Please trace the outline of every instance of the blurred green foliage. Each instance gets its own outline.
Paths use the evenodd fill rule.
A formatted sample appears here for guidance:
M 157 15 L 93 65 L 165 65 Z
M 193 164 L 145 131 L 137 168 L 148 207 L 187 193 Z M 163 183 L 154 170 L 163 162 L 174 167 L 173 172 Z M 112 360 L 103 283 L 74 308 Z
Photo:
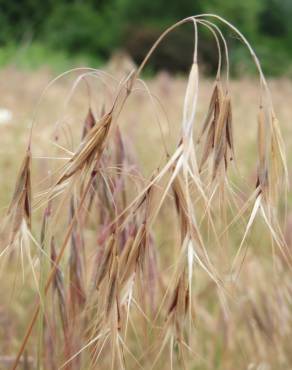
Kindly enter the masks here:
M 184 17 L 200 13 L 215 13 L 226 18 L 242 31 L 252 43 L 263 63 L 265 71 L 271 75 L 292 74 L 292 51 L 290 47 L 292 40 L 292 0 L 286 0 L 173 0 L 78 0 L 74 1 L 66 0 L 0 0 L 0 64 L 8 62 L 13 55 L 13 50 L 28 48 L 26 54 L 32 65 L 37 64 L 37 58 L 48 63 L 56 61 L 60 65 L 67 60 L 83 60 L 96 63 L 107 59 L 115 49 L 125 48 L 138 64 L 154 41 L 167 26 Z M 190 26 L 186 25 L 176 31 L 164 41 L 151 60 L 151 69 L 156 70 L 166 68 L 172 71 L 184 71 L 188 69 L 192 53 L 193 32 Z M 243 50 L 241 43 L 230 30 L 225 30 L 231 50 L 232 73 L 252 72 L 253 68 L 247 52 Z M 217 50 L 211 36 L 203 27 L 200 31 L 200 57 L 206 72 L 214 72 L 216 66 Z

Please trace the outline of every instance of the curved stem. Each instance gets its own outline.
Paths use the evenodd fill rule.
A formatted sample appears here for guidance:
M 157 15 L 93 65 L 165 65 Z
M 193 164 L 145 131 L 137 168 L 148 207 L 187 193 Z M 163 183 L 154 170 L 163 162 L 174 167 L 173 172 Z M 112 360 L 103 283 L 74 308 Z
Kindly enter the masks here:
M 93 77 L 99 80 L 104 86 L 108 88 L 108 91 L 110 91 L 106 83 L 107 82 L 103 80 L 102 75 L 99 71 L 90 71 L 81 74 L 77 77 L 72 86 L 66 98 L 60 115 L 55 124 L 53 133 L 54 132 L 55 132 L 60 124 L 61 119 L 62 120 L 68 105 L 72 98 L 80 82 L 84 82 L 87 89 L 87 92 L 90 104 L 88 105 L 91 105 L 91 100 L 92 100 L 89 83 L 86 79 L 86 77 Z
M 223 18 L 222 17 L 215 14 L 207 13 L 204 14 L 202 14 L 195 16 L 196 19 L 205 18 L 207 17 L 216 19 L 220 21 L 224 24 L 226 25 L 237 34 L 246 46 L 248 49 L 251 55 L 258 70 L 260 77 L 261 91 L 264 86 L 264 88 L 266 93 L 272 110 L 273 110 L 273 104 L 271 96 L 271 93 L 269 88 L 260 63 L 258 58 L 254 50 L 247 39 L 234 25 L 227 21 Z M 260 105 L 262 105 L 262 93 L 260 96 Z
M 211 22 L 200 20 L 202 21 L 198 21 L 198 23 L 206 27 L 213 35 L 215 39 L 217 47 L 218 53 L 218 65 L 216 75 L 216 79 L 219 79 L 221 74 L 222 58 L 222 56 L 220 42 L 216 33 L 210 23 Z
M 230 66 L 229 59 L 228 48 L 226 40 L 223 34 L 219 28 L 218 26 L 211 22 L 206 20 L 204 20 L 200 22 L 202 22 L 206 25 L 205 26 L 209 25 L 209 26 L 215 34 L 217 38 L 218 38 L 214 29 L 217 31 L 223 43 L 225 52 L 226 66 L 226 79 L 227 85 L 228 87 L 229 81 L 229 76 Z
M 200 18 L 209 17 L 214 18 L 219 20 L 233 30 L 241 39 L 247 47 L 250 53 L 253 58 L 259 72 L 260 77 L 262 80 L 264 86 L 267 87 L 267 83 L 261 67 L 261 65 L 257 56 L 255 52 L 246 38 L 237 28 L 220 16 L 213 14 L 205 13 L 207 14 L 202 14 L 195 16 L 196 19 Z
M 40 105 L 45 95 L 51 86 L 60 79 L 74 72 L 85 71 L 99 73 L 104 75 L 114 80 L 115 81 L 114 77 L 112 76 L 108 73 L 101 70 L 95 68 L 85 67 L 77 67 L 79 68 L 74 68 L 64 72 L 51 80 L 44 89 L 41 93 L 41 94 L 36 104 L 34 111 L 32 115 L 32 120 L 30 128 L 29 143 L 29 148 L 31 144 L 32 134 L 33 128 L 34 128 L 37 115 Z
M 226 25 L 236 33 L 247 47 L 253 59 L 258 70 L 260 76 L 260 80 L 261 88 L 264 87 L 269 99 L 272 108 L 273 110 L 273 106 L 270 91 L 268 87 L 267 82 L 262 70 L 261 65 L 257 56 L 255 52 L 246 38 L 236 27 L 222 17 L 215 14 L 207 13 L 196 15 L 197 16 L 188 17 L 176 23 L 170 27 L 165 30 L 156 41 L 151 48 L 136 71 L 134 80 L 137 78 L 156 49 L 163 39 L 171 32 L 178 27 L 183 24 L 195 20 L 201 20 L 201 18 L 212 18 L 216 19 L 220 21 Z M 224 37 L 222 33 L 217 26 L 213 24 L 213 27 L 218 31 L 227 51 L 227 45 Z M 228 56 L 226 61 L 229 66 L 229 61 Z M 260 104 L 262 100 L 262 94 L 260 98 Z M 229 80 L 229 74 L 228 77 Z

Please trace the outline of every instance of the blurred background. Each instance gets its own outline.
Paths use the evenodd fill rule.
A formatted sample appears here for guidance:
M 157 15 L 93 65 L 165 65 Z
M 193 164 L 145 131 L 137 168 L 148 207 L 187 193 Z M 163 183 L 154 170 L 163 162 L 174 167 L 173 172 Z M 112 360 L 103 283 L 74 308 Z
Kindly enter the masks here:
M 160 0 L 153 1 L 145 0 L 42 0 L 22 0 L 14 1 L 0 0 L 0 66 L 11 65 L 27 68 L 35 68 L 46 64 L 57 72 L 79 64 L 95 66 L 101 65 L 118 50 L 123 50 L 138 63 L 163 29 L 184 17 L 200 13 L 211 12 L 225 17 L 243 32 L 252 42 L 262 62 L 266 73 L 273 76 L 292 75 L 292 22 L 292 0 L 247 0 L 243 1 L 225 0 L 182 0 L 178 1 Z M 176 73 L 185 72 L 189 67 L 191 57 L 193 34 L 187 25 L 178 29 L 161 47 L 154 55 L 148 68 L 148 72 L 152 73 L 163 68 Z M 253 73 L 254 69 L 249 57 L 233 34 L 229 32 L 229 41 L 232 51 L 231 56 L 232 72 L 234 76 L 245 73 Z M 200 58 L 206 74 L 211 74 L 216 66 L 216 47 L 210 34 L 203 27 L 200 31 L 201 35 Z

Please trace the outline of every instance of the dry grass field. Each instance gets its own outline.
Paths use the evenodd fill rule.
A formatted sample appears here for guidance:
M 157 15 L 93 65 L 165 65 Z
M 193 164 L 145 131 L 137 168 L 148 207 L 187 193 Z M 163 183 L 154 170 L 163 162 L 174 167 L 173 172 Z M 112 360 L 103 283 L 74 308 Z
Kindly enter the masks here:
M 117 340 L 116 361 L 113 366 L 113 347 L 106 331 L 96 346 L 88 346 L 63 369 L 120 369 L 122 362 L 125 369 L 248 370 L 288 370 L 292 368 L 292 273 L 289 265 L 273 242 L 264 222 L 257 216 L 243 247 L 233 271 L 231 267 L 245 230 L 252 206 L 231 225 L 228 235 L 222 231 L 220 216 L 215 217 L 216 228 L 222 232 L 217 243 L 206 220 L 198 220 L 209 255 L 221 281 L 219 287 L 199 263 L 194 262 L 191 293 L 192 309 L 182 331 L 188 339 L 188 343 L 165 330 L 165 308 L 160 309 L 164 300 L 172 300 L 167 295 L 173 272 L 174 259 L 178 258 L 178 227 L 170 194 L 159 212 L 160 216 L 154 227 L 152 243 L 158 251 L 159 275 L 149 269 L 149 286 L 138 282 L 137 295 L 142 299 L 133 301 L 127 331 L 123 325 Z M 95 117 L 100 116 L 107 103 L 101 100 L 110 93 L 100 80 L 91 76 L 83 80 L 72 93 L 77 73 L 61 78 L 50 87 L 37 107 L 38 100 L 52 76 L 49 71 L 25 72 L 16 70 L 11 67 L 0 71 L 0 107 L 12 111 L 11 122 L 0 123 L 0 219 L 3 220 L 12 196 L 19 168 L 26 149 L 31 119 L 35 117 L 32 152 L 32 187 L 34 192 L 32 234 L 36 240 L 40 241 L 40 235 L 36 235 L 42 221 L 42 195 L 48 185 L 49 177 L 76 149 L 90 106 Z M 30 251 L 15 248 L 0 257 L 0 369 L 9 369 L 12 365 L 34 310 L 36 299 L 40 294 L 42 318 L 45 323 L 37 322 L 30 337 L 19 368 L 51 370 L 58 369 L 71 357 L 90 342 L 97 327 L 98 298 L 88 305 L 85 311 L 72 313 L 72 293 L 63 281 L 69 280 L 70 258 L 68 251 L 62 262 L 63 278 L 58 274 L 54 286 L 45 299 L 41 292 L 43 275 L 41 266 L 52 258 L 52 252 L 40 252 L 39 247 L 30 241 Z M 131 157 L 127 166 L 130 192 L 136 192 L 164 161 L 166 147 L 168 153 L 173 154 L 179 139 L 186 79 L 182 77 L 172 77 L 165 73 L 161 73 L 154 78 L 146 81 L 151 97 L 143 84 L 138 85 L 121 113 L 119 124 L 124 144 Z M 257 165 L 257 121 L 259 86 L 255 78 L 243 78 L 229 82 L 232 99 L 236 168 L 231 168 L 230 180 L 238 191 L 234 198 L 232 218 L 239 213 L 248 193 L 255 189 Z M 292 81 L 280 79 L 269 81 L 275 108 L 284 137 L 289 169 L 292 159 L 292 140 L 291 111 Z M 104 229 L 95 230 L 95 223 L 112 216 L 99 214 L 102 204 L 98 202 L 96 213 L 89 214 L 88 226 L 82 230 L 82 283 L 89 288 L 96 255 L 102 243 Z M 195 130 L 196 136 L 201 127 L 209 104 L 213 81 L 202 77 L 200 81 L 198 107 Z M 292 249 L 292 199 L 289 193 L 286 208 L 284 192 L 280 201 L 280 223 L 288 247 Z M 58 250 L 60 236 L 70 221 L 70 213 L 62 209 L 64 199 L 57 196 L 55 203 L 60 213 L 52 227 Z M 105 165 L 103 176 L 111 181 L 116 174 L 119 165 Z M 56 148 L 53 138 L 58 131 L 61 149 Z M 84 209 L 82 214 L 85 219 L 88 210 Z M 40 358 L 44 359 L 42 366 L 37 363 Z M 145 286 L 154 291 L 145 293 Z M 85 301 L 90 301 L 89 289 Z

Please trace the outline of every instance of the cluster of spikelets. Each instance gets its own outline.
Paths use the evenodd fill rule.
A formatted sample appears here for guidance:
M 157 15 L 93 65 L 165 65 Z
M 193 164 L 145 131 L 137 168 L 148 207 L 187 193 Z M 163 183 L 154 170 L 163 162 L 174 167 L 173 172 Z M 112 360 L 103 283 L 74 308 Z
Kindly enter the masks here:
M 62 166 L 54 169 L 45 180 L 47 189 L 33 196 L 31 190 L 32 134 L 18 177 L 15 189 L 2 230 L 1 256 L 12 251 L 27 257 L 38 289 L 34 311 L 12 369 L 16 369 L 23 360 L 33 330 L 38 330 L 38 342 L 29 353 L 35 356 L 38 368 L 88 369 L 93 368 L 117 369 L 136 368 L 155 368 L 163 351 L 169 351 L 170 359 L 169 368 L 173 369 L 175 361 L 187 369 L 188 359 L 195 351 L 192 344 L 195 315 L 193 288 L 193 266 L 205 271 L 224 297 L 226 290 L 222 276 L 210 257 L 211 244 L 223 244 L 231 225 L 250 212 L 238 251 L 232 266 L 232 273 L 236 270 L 244 242 L 257 215 L 261 216 L 272 238 L 288 265 L 291 261 L 277 218 L 278 197 L 287 184 L 287 173 L 283 143 L 266 81 L 257 58 L 244 36 L 230 24 L 219 17 L 206 14 L 185 19 L 166 30 L 154 45 L 140 66 L 117 84 L 110 103 L 103 103 L 98 118 L 90 107 L 82 129 L 81 142 L 74 152 L 64 149 L 69 157 Z M 188 80 L 184 103 L 180 135 L 174 153 L 165 152 L 165 162 L 147 180 L 143 176 L 119 126 L 119 117 L 130 95 L 135 93 L 140 74 L 151 55 L 165 36 L 177 27 L 186 22 L 193 23 L 195 32 L 193 61 Z M 235 202 L 236 191 L 228 174 L 230 170 L 237 171 L 236 147 L 233 138 L 232 105 L 232 93 L 229 89 L 229 64 L 227 43 L 219 27 L 209 19 L 215 19 L 232 29 L 248 48 L 259 71 L 260 87 L 259 92 L 257 180 L 245 203 L 237 207 L 235 215 L 230 213 L 228 204 Z M 205 121 L 201 124 L 196 118 L 199 78 L 197 52 L 199 45 L 198 26 L 207 27 L 214 36 L 218 50 L 218 69 Z M 162 214 L 162 208 L 166 203 L 175 213 L 177 254 L 172 259 L 173 265 L 170 273 L 161 270 L 163 253 L 156 243 L 156 225 Z M 74 90 L 85 77 L 92 76 L 105 80 L 109 77 L 103 72 L 91 69 L 80 75 L 74 85 Z M 42 224 L 32 222 L 32 212 L 43 210 Z M 144 349 L 133 345 L 133 341 L 142 336 L 146 339 Z M 59 132 L 56 127 L 55 145 L 60 151 Z M 226 77 L 222 72 L 224 59 L 226 63 Z

